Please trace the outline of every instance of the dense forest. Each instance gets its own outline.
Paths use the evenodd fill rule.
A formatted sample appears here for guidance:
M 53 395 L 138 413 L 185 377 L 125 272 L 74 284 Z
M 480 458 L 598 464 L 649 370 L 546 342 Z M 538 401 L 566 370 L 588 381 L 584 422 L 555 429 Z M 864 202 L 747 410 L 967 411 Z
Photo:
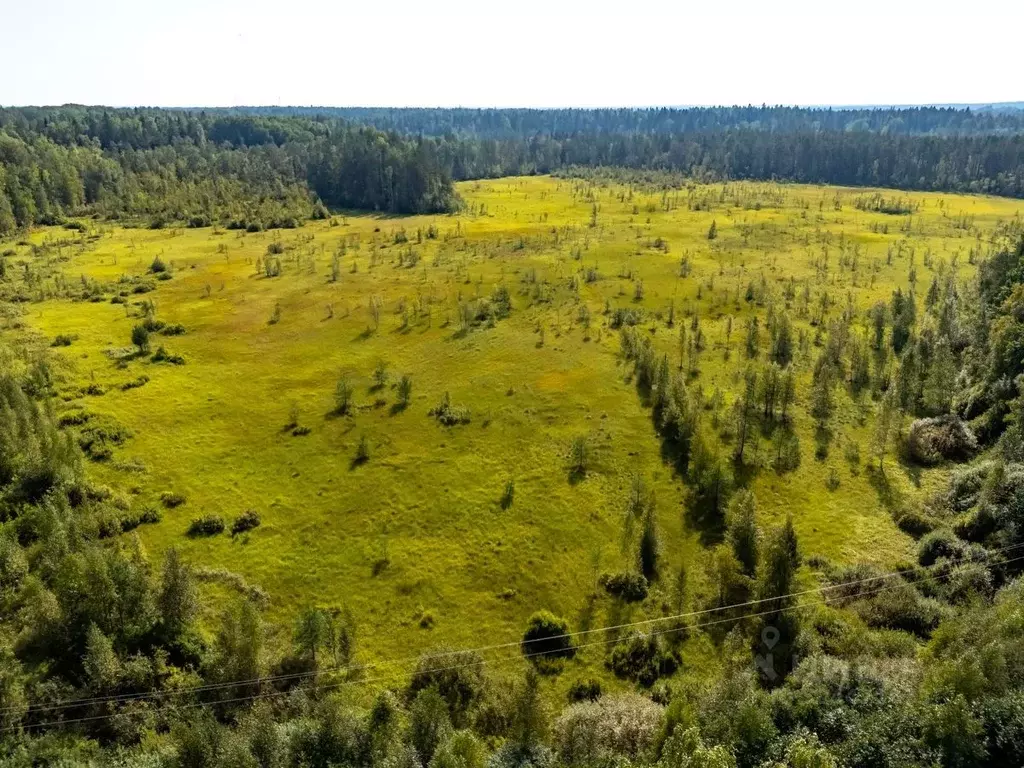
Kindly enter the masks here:
M 459 205 L 451 181 L 609 166 L 681 172 L 699 179 L 763 179 L 1024 196 L 1024 113 L 927 108 L 848 111 L 792 108 L 728 108 L 672 110 L 413 110 L 254 108 L 250 110 L 164 110 L 69 107 L 0 109 L 0 235 L 33 224 L 60 222 L 66 216 L 88 214 L 111 218 L 134 218 L 155 227 L 176 223 L 257 229 L 295 226 L 301 219 L 327 216 L 331 208 L 357 208 L 395 213 L 443 212 Z
M 780 133 L 816 131 L 864 131 L 898 135 L 924 135 L 957 136 L 1015 134 L 1024 131 L 1024 110 L 995 111 L 946 108 L 941 107 L 836 109 L 781 106 L 732 106 L 734 107 L 579 109 L 465 109 L 322 107 L 243 107 L 212 111 L 218 113 L 253 116 L 338 118 L 400 133 L 439 136 L 451 134 L 480 138 L 507 139 L 538 135 L 547 136 L 641 134 L 664 135 L 744 129 Z
M 214 223 L 255 231 L 263 228 L 294 227 L 303 219 L 327 217 L 327 206 L 408 213 L 449 211 L 455 203 L 451 182 L 439 165 L 434 141 L 405 139 L 367 127 L 293 119 L 206 118 L 186 113 L 156 110 L 57 109 L 0 111 L 0 234 L 32 224 L 60 222 L 67 215 L 89 213 L 111 218 L 136 217 L 157 228 L 170 221 L 203 227 Z

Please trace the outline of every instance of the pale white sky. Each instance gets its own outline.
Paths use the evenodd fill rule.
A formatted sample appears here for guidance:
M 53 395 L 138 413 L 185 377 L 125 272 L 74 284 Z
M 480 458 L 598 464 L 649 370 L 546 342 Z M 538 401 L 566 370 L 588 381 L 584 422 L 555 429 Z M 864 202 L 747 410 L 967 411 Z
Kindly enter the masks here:
M 380 106 L 635 106 L 711 104 L 865 104 L 970 103 L 1024 100 L 1024 66 L 1020 45 L 1024 8 L 1022 0 L 978 0 L 952 3 L 903 0 L 775 0 L 614 2 L 559 0 L 490 3 L 483 0 L 365 0 L 164 0 L 0 0 L 0 105 L 79 103 L 172 106 L 283 105 Z

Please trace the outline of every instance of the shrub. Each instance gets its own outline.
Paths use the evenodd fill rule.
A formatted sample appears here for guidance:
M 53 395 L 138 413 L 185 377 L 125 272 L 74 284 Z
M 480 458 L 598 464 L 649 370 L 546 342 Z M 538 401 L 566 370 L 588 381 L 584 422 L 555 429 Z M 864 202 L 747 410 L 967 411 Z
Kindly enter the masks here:
M 923 566 L 931 566 L 940 559 L 944 558 L 954 560 L 958 559 L 964 552 L 965 544 L 960 540 L 948 529 L 939 529 L 929 533 L 922 538 L 918 546 L 918 563 Z
M 161 333 L 166 336 L 178 336 L 183 335 L 186 331 L 185 327 L 182 324 L 179 323 L 175 324 L 169 324 L 162 328 Z
M 458 727 L 465 725 L 468 717 L 475 704 L 484 693 L 485 681 L 483 673 L 484 660 L 477 652 L 456 650 L 446 647 L 441 647 L 420 657 L 410 680 L 408 692 L 411 700 L 420 691 L 433 687 L 446 701 L 452 721 Z
M 895 584 L 887 585 L 886 589 L 866 600 L 857 603 L 855 609 L 869 626 L 876 628 L 903 630 L 926 638 L 938 624 L 942 616 L 939 605 L 936 601 L 925 598 L 911 584 L 899 579 Z
M 648 754 L 661 730 L 663 707 L 640 695 L 634 693 L 602 698 L 595 702 L 576 703 L 566 708 L 556 722 L 554 729 L 554 742 L 562 763 L 569 766 L 616 765 L 616 757 L 628 764 L 630 760 L 639 761 Z
M 527 658 L 533 659 L 556 658 L 570 658 L 575 655 L 576 649 L 570 634 L 569 626 L 565 619 L 556 616 L 547 610 L 534 613 L 530 619 L 522 640 L 522 651 Z
M 269 255 L 278 255 L 283 254 L 285 249 L 283 243 L 276 241 L 269 244 L 266 249 L 266 253 Z
M 104 460 L 109 458 L 112 454 L 111 446 L 121 446 L 131 436 L 131 432 L 111 417 L 107 416 L 90 416 L 86 425 L 79 430 L 78 443 L 85 454 L 94 460 Z
M 176 492 L 166 491 L 160 494 L 161 503 L 167 508 L 175 508 L 182 505 L 186 502 L 186 497 L 182 494 Z
M 575 680 L 571 685 L 567 694 L 570 702 L 594 701 L 601 697 L 602 691 L 602 686 L 599 680 L 593 677 L 589 678 Z
M 627 602 L 639 602 L 645 599 L 648 593 L 648 581 L 644 575 L 639 573 L 604 573 L 599 578 L 599 584 L 611 595 Z
M 610 322 L 611 329 L 618 329 L 625 326 L 628 327 L 635 326 L 643 321 L 644 314 L 641 308 L 616 308 L 613 313 Z
M 162 518 L 160 511 L 154 507 L 148 507 L 139 515 L 139 520 L 140 524 L 154 524 L 160 522 Z
M 936 418 L 919 419 L 913 422 L 907 435 L 907 449 L 910 457 L 920 464 L 929 465 L 936 464 L 943 460 L 964 460 L 970 458 L 978 449 L 977 439 L 970 429 L 956 416 L 947 414 Z
M 673 651 L 666 649 L 663 639 L 659 636 L 634 633 L 614 646 L 607 663 L 609 667 L 617 676 L 633 680 L 645 686 L 652 686 L 661 676 L 670 676 L 679 668 L 680 659 Z
M 168 353 L 164 347 L 161 345 L 151 357 L 152 362 L 166 362 L 175 365 L 184 365 L 185 361 L 184 357 L 180 355 Z
M 192 520 L 188 530 L 188 535 L 193 537 L 204 536 L 211 536 L 221 533 L 225 528 L 225 523 L 221 516 L 214 514 L 210 514 Z
M 261 520 L 257 512 L 253 510 L 248 510 L 234 520 L 231 530 L 233 536 L 246 532 L 255 528 L 261 524 Z
M 445 426 L 451 426 L 470 423 L 470 414 L 467 408 L 455 406 L 451 403 L 450 393 L 446 391 L 443 396 L 441 402 L 434 408 L 429 411 L 428 415 L 433 417 L 440 423 Z
M 53 338 L 51 345 L 53 347 L 69 347 L 73 342 L 75 337 L 65 334 L 59 334 Z
M 144 386 L 150 380 L 148 376 L 144 375 L 141 375 L 135 379 L 122 383 L 120 387 L 122 391 L 126 391 Z
M 149 272 L 155 274 L 167 272 L 167 266 L 159 256 L 155 256 L 149 268 Z

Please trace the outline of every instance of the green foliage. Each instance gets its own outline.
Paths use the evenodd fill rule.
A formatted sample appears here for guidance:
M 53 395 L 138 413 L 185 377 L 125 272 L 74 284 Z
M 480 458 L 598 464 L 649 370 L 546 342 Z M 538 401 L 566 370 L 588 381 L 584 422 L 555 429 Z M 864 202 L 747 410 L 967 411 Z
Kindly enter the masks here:
M 756 504 L 753 494 L 746 490 L 740 490 L 731 499 L 727 516 L 729 542 L 737 559 L 747 576 L 754 576 L 757 570 L 758 562 L 760 533 L 757 526 L 756 515 Z
M 617 676 L 632 680 L 650 688 L 660 677 L 671 676 L 679 667 L 681 662 L 675 651 L 667 647 L 664 638 L 659 635 L 633 632 L 612 647 L 607 663 L 609 667 Z
M 352 403 L 354 392 L 350 379 L 346 376 L 342 376 L 337 382 L 334 393 L 334 412 L 339 415 L 350 415 L 353 407 Z
M 232 535 L 238 535 L 249 531 L 259 526 L 261 522 L 259 514 L 254 510 L 247 510 L 233 521 L 231 529 Z
M 575 645 L 570 634 L 569 626 L 565 619 L 556 616 L 548 611 L 538 611 L 531 616 L 521 644 L 523 653 L 528 659 L 537 660 L 574 657 L 576 651 Z
M 641 573 L 623 572 L 625 573 L 604 573 L 599 578 L 599 584 L 611 595 L 627 602 L 639 602 L 644 600 L 648 593 L 648 579 Z
M 221 533 L 225 528 L 225 524 L 223 519 L 220 515 L 214 514 L 210 514 L 195 518 L 191 522 L 188 529 L 188 535 L 192 537 L 198 537 L 215 535 Z
M 470 414 L 469 410 L 463 407 L 453 405 L 451 401 L 450 393 L 446 390 L 439 404 L 429 411 L 428 415 L 434 418 L 441 424 L 445 426 L 452 426 L 470 423 Z
M 431 686 L 420 690 L 411 704 L 409 722 L 410 742 L 424 762 L 429 764 L 438 746 L 448 740 L 452 733 L 452 729 L 447 704 L 436 688 Z
M 468 723 L 471 712 L 484 693 L 485 683 L 483 672 L 484 659 L 478 653 L 442 647 L 420 657 L 410 680 L 409 691 L 413 695 L 430 688 L 435 689 L 447 703 L 449 716 L 455 725 L 461 727 Z
M 132 344 L 136 346 L 141 354 L 146 354 L 149 350 L 149 332 L 144 325 L 137 325 L 132 328 L 131 337 Z

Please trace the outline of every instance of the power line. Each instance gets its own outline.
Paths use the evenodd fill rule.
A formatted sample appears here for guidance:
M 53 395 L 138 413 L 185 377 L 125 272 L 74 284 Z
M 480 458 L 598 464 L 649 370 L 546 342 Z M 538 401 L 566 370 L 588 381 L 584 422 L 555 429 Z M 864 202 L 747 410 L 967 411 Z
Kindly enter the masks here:
M 129 700 L 140 698 L 181 695 L 257 683 L 281 681 L 313 676 L 329 672 L 359 672 L 382 666 L 446 657 L 464 653 L 478 653 L 524 646 L 536 642 L 547 642 L 602 632 L 614 631 L 666 622 L 740 608 L 750 607 L 768 602 L 789 599 L 806 595 L 830 591 L 919 572 L 921 568 L 911 568 L 791 593 L 774 598 L 765 598 L 616 625 L 575 631 L 533 640 L 523 640 L 465 649 L 457 649 L 412 657 L 407 657 L 359 665 L 341 665 L 318 670 L 207 684 L 170 691 L 154 691 L 124 694 L 118 694 L 59 702 L 29 709 L 34 712 L 47 711 L 108 701 Z M 987 556 L 1024 547 L 1024 542 L 986 551 Z M 936 563 L 926 569 L 939 567 L 942 563 Z M 0 708 L 2 713 L 12 708 Z
M 783 613 L 789 610 L 800 610 L 829 604 L 826 599 L 817 602 L 791 606 L 735 617 L 729 617 L 697 625 L 676 627 L 649 633 L 652 637 L 721 624 Z M 150 712 L 156 714 L 171 711 L 253 701 L 288 695 L 291 691 L 273 691 L 208 702 L 198 702 L 181 705 L 166 705 Z M 0 732 L 15 730 L 19 728 L 37 728 L 109 719 L 120 716 L 125 713 L 116 712 L 79 718 L 31 724 L 0 729 Z M 393 680 L 402 673 L 395 672 L 381 677 L 317 684 L 312 686 L 318 690 L 330 690 L 350 686 Z M 496 660 L 483 660 L 427 670 L 433 672 L 511 663 L 521 661 L 519 656 Z M 563 648 L 523 654 L 523 658 L 530 659 L 563 652 Z M 588 642 L 575 647 L 579 648 L 606 645 L 619 642 L 619 637 L 608 640 Z M 893 588 L 887 586 L 858 594 L 857 599 L 881 593 Z M 941 572 L 931 576 L 923 577 L 920 582 L 940 577 Z M 1023 555 L 1003 562 L 1008 563 L 1024 559 Z M 983 567 L 985 563 L 971 563 L 967 567 Z M 787 596 L 773 599 L 780 600 Z
M 332 672 L 354 672 L 381 666 L 445 657 L 463 653 L 478 653 L 524 646 L 529 642 L 548 642 L 601 632 L 610 632 L 701 615 L 747 607 L 768 602 L 777 602 L 813 593 L 819 593 L 917 572 L 921 569 L 905 569 L 884 574 L 808 590 L 803 590 L 772 598 L 765 598 L 653 619 L 579 631 L 527 641 L 497 644 L 469 649 L 454 650 L 430 655 L 385 661 L 365 665 L 329 667 L 313 671 L 217 683 L 170 691 L 159 691 L 96 697 L 56 703 L 41 707 L 30 708 L 26 714 L 82 707 L 90 704 L 117 703 L 198 693 L 316 676 Z M 821 605 L 828 605 L 827 599 L 818 602 L 763 611 L 758 613 L 726 618 L 701 624 L 676 627 L 647 633 L 653 636 L 703 627 Z M 226 700 L 179 705 L 184 708 L 284 695 L 289 692 L 273 692 Z M 91 717 L 30 724 L 21 727 L 42 727 L 55 724 L 87 721 L 93 719 L 118 716 L 119 712 Z M 423 670 L 428 673 L 496 663 L 482 659 L 469 663 Z M 401 672 L 375 678 L 366 678 L 328 685 L 326 687 L 354 684 L 363 684 L 392 678 Z M 506 661 L 517 661 L 521 658 L 531 659 L 553 651 L 525 652 Z M 581 648 L 618 642 L 617 637 L 609 640 L 578 644 L 576 648 Z M 881 588 L 851 596 L 851 599 L 860 599 L 885 591 L 888 587 Z M 987 555 L 1024 547 L 1023 543 L 988 551 Z M 941 572 L 930 576 L 920 577 L 919 582 L 941 577 Z M 1001 562 L 1005 564 L 1024 559 L 1023 555 Z M 948 564 L 936 563 L 926 568 L 934 569 Z M 971 563 L 967 566 L 984 567 L 987 563 Z M 172 710 L 175 705 L 169 705 L 156 711 Z

